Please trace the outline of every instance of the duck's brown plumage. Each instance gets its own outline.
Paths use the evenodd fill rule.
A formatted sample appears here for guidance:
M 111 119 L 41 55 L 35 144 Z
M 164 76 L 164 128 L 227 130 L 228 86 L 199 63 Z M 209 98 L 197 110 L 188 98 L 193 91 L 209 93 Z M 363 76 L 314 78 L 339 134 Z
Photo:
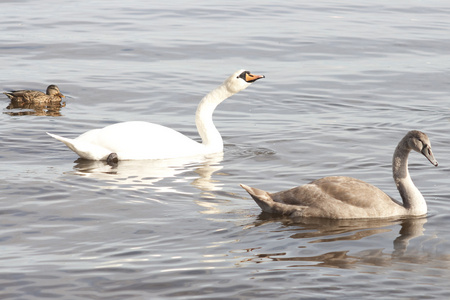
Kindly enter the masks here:
M 46 94 L 40 91 L 28 90 L 19 90 L 15 91 L 5 92 L 3 93 L 14 103 L 34 103 L 55 102 L 59 102 L 64 96 L 56 85 L 50 85 L 47 87 Z

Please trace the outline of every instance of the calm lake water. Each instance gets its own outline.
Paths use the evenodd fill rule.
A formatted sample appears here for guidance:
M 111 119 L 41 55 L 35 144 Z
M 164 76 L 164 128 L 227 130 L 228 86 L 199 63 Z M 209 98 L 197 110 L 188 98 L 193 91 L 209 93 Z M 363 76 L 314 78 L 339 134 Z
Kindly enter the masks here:
M 172 1 L 168 4 L 155 1 L 37 1 L 0 1 L 0 41 L 1 89 L 45 89 L 48 84 L 56 84 L 67 97 L 62 108 L 9 109 L 7 96 L 1 95 L 0 134 L 0 299 L 274 299 L 445 299 L 450 297 L 450 146 L 450 34 L 449 1 L 297 1 L 293 3 L 266 1 Z M 346 175 L 366 180 L 399 199 L 391 174 L 391 158 L 398 141 L 411 129 L 423 130 L 430 138 L 439 167 L 435 168 L 423 157 L 413 152 L 410 158 L 410 174 L 428 202 L 429 216 L 412 220 L 324 222 L 297 222 L 264 214 L 238 184 L 242 183 L 276 192 L 328 175 Z M 61 143 L 44 134 L 48 131 L 72 138 L 88 130 L 121 121 L 141 120 L 164 124 L 197 139 L 194 116 L 200 98 L 241 67 L 266 77 L 220 105 L 213 118 L 225 141 L 225 153 L 200 160 L 121 162 L 115 168 L 100 162 L 81 161 Z

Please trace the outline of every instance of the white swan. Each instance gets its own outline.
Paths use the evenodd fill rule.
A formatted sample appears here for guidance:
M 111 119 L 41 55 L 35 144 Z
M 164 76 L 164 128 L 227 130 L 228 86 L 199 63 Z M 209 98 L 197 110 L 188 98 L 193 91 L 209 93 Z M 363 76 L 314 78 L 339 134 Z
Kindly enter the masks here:
M 427 205 L 424 198 L 411 179 L 408 169 L 408 156 L 411 150 L 421 153 L 435 166 L 439 165 L 432 153 L 430 142 L 427 135 L 419 131 L 410 131 L 399 143 L 394 153 L 393 160 L 393 177 L 404 204 L 396 201 L 376 187 L 360 180 L 348 177 L 338 176 L 321 178 L 305 185 L 288 190 L 275 193 L 270 193 L 244 185 L 241 185 L 251 196 L 264 212 L 286 215 L 293 217 L 310 217 L 336 219 L 374 218 L 385 218 L 397 216 L 419 216 L 427 214 Z
M 47 133 L 54 138 L 62 142 L 84 159 L 93 160 L 107 160 L 113 162 L 120 160 L 164 159 L 218 153 L 223 151 L 223 139 L 213 123 L 212 116 L 215 109 L 220 103 L 234 94 L 245 89 L 253 82 L 265 76 L 261 75 L 254 75 L 244 70 L 239 70 L 223 82 L 220 86 L 213 90 L 202 99 L 198 106 L 196 114 L 196 125 L 203 143 L 199 143 L 172 129 L 156 124 L 138 121 L 124 122 L 115 124 L 99 129 L 91 130 L 74 139 L 70 139 Z

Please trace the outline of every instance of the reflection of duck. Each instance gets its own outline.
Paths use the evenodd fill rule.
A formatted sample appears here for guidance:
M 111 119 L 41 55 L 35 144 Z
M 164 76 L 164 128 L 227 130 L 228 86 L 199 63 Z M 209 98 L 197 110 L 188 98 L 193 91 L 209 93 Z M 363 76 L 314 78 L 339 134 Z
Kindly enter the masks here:
M 206 95 L 201 101 L 196 112 L 196 123 L 198 131 L 202 139 L 201 144 L 170 128 L 147 122 L 124 122 L 111 125 L 104 128 L 91 130 L 74 139 L 68 139 L 53 134 L 49 135 L 62 142 L 81 157 L 90 160 L 106 160 L 111 161 L 126 160 L 164 159 L 223 152 L 223 141 L 221 135 L 214 125 L 212 118 L 214 110 L 221 102 L 249 86 L 253 82 L 265 76 L 254 75 L 247 71 L 241 70 L 232 75 L 219 86 Z
M 28 90 L 21 90 L 6 92 L 3 93 L 10 98 L 12 104 L 15 105 L 25 103 L 29 104 L 34 103 L 38 103 L 40 104 L 45 103 L 56 102 L 60 102 L 64 96 L 56 85 L 49 85 L 46 90 L 46 94 L 40 91 Z
M 64 108 L 66 104 L 65 102 L 61 103 L 62 102 L 48 103 L 15 103 L 11 102 L 6 108 L 10 110 L 10 111 L 4 113 L 14 116 L 25 115 L 51 116 L 58 116 L 62 115 L 60 111 L 63 106 Z
M 211 179 L 213 173 L 223 168 L 220 164 L 223 159 L 223 153 L 186 158 L 158 160 L 152 160 L 138 161 L 134 160 L 124 161 L 120 161 L 116 164 L 108 164 L 103 161 L 95 161 L 78 159 L 74 168 L 78 175 L 104 180 L 110 182 L 116 182 L 115 187 L 119 186 L 128 189 L 138 189 L 141 187 L 151 185 L 166 178 L 176 177 L 177 181 L 185 180 L 191 182 L 191 184 L 204 191 L 210 191 L 221 190 L 220 183 Z M 169 187 L 172 192 L 174 187 Z
M 408 158 L 410 151 L 414 150 L 424 155 L 434 166 L 438 164 L 432 153 L 430 142 L 426 134 L 419 131 L 409 131 L 399 143 L 394 153 L 393 160 L 393 177 L 402 198 L 403 204 L 394 200 L 378 188 L 367 183 L 353 178 L 340 176 L 322 178 L 305 185 L 288 190 L 272 194 L 261 190 L 241 185 L 252 197 L 264 212 L 286 215 L 293 217 L 311 217 L 337 219 L 376 218 L 385 218 L 397 216 L 419 216 L 427 214 L 427 206 L 424 198 L 411 179 L 408 169 Z

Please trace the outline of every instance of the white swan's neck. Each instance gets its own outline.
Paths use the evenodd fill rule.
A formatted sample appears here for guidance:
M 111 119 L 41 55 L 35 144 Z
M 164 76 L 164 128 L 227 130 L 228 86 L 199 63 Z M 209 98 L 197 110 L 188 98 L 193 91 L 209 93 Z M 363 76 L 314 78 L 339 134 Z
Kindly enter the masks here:
M 393 175 L 395 183 L 403 201 L 403 206 L 407 209 L 410 214 L 417 215 L 427 214 L 427 205 L 425 200 L 422 194 L 414 184 L 410 176 L 408 168 L 408 157 L 411 150 L 407 144 L 407 142 L 404 138 L 399 144 L 396 149 L 394 153 L 393 160 Z
M 213 113 L 216 107 L 222 102 L 234 94 L 228 90 L 225 84 L 223 84 L 212 91 L 203 98 L 199 104 L 197 109 L 196 116 L 196 125 L 199 133 L 202 139 L 202 143 L 207 149 L 206 151 L 210 153 L 219 152 L 223 151 L 223 141 L 221 136 L 219 132 L 216 128 L 213 122 Z

